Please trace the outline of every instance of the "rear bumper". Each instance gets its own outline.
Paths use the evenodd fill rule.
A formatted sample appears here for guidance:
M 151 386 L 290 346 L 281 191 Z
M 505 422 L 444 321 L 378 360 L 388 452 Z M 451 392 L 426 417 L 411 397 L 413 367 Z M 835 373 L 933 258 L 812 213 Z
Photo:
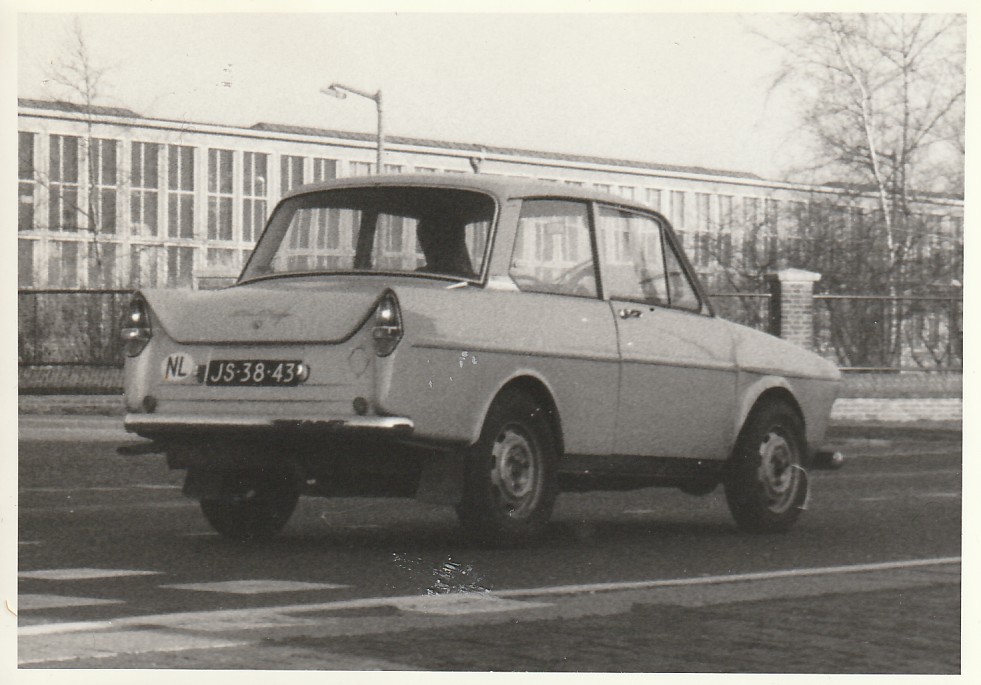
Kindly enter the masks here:
M 407 417 L 357 416 L 335 417 L 311 416 L 261 416 L 127 414 L 123 420 L 126 431 L 149 437 L 194 433 L 261 432 L 354 432 L 385 436 L 402 437 L 411 435 L 414 429 L 414 422 Z

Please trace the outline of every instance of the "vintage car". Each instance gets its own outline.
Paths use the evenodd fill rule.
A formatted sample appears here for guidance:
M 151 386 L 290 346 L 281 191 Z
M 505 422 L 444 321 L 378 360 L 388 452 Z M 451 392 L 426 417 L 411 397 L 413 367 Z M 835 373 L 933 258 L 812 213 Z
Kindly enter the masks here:
M 300 496 L 409 496 L 455 506 L 462 528 L 476 540 L 503 545 L 527 540 L 544 528 L 559 492 L 668 486 L 693 494 L 708 494 L 721 483 L 737 526 L 750 531 L 784 531 L 796 521 L 807 497 L 807 470 L 821 445 L 840 376 L 834 364 L 784 341 L 716 317 L 666 218 L 642 204 L 582 188 L 489 176 L 429 174 L 346 179 L 298 189 L 280 201 L 235 285 L 216 291 L 145 290 L 136 294 L 124 318 L 126 429 L 153 441 L 140 451 L 164 452 L 170 469 L 187 469 L 184 493 L 199 500 L 205 517 L 220 534 L 243 541 L 276 535 L 291 515 Z

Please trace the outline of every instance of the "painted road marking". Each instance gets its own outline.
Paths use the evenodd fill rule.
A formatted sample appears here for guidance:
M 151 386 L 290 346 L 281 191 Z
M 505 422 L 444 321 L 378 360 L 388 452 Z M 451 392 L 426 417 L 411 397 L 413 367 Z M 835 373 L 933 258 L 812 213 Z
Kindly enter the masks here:
M 778 578 L 800 578 L 826 575 L 859 573 L 912 568 L 935 565 L 958 564 L 962 561 L 960 557 L 944 557 L 940 558 L 829 567 L 814 567 L 750 573 L 663 580 L 584 584 L 525 589 L 494 591 L 496 596 L 505 597 L 520 597 L 591 593 L 641 589 L 652 589 L 662 587 L 678 587 L 777 579 Z
M 112 599 L 102 599 L 83 597 L 63 596 L 47 594 L 19 594 L 17 599 L 19 611 L 88 606 L 107 605 L 124 603 L 124 600 Z
M 148 575 L 159 575 L 158 571 L 112 569 L 84 568 L 67 568 L 65 569 L 52 569 L 18 572 L 18 578 L 52 580 L 81 580 Z
M 125 492 L 140 489 L 178 491 L 181 489 L 181 485 L 149 484 L 136 484 L 125 486 L 102 486 L 80 487 L 32 487 L 20 488 L 20 492 L 25 493 L 72 493 L 95 492 Z
M 222 581 L 200 583 L 165 585 L 160 587 L 171 589 L 238 594 L 258 594 L 269 593 L 342 589 L 350 586 L 341 584 L 323 583 L 315 583 L 296 581 L 250 579 L 248 580 Z
M 250 642 L 182 634 L 157 630 L 132 630 L 107 633 L 66 634 L 50 637 L 31 645 L 31 654 L 26 658 L 19 659 L 19 665 L 46 662 L 60 662 L 83 658 L 105 658 L 128 654 L 136 654 L 152 652 L 172 652 L 196 649 L 211 649 L 244 646 Z
M 545 603 L 502 599 L 489 592 L 466 592 L 424 596 L 409 600 L 400 600 L 396 605 L 400 610 L 410 612 L 440 615 L 459 615 L 533 609 L 547 607 L 552 605 Z
M 800 568 L 751 573 L 656 580 L 550 586 L 520 589 L 487 591 L 484 595 L 498 599 L 516 599 L 566 595 L 570 596 L 613 592 L 627 590 L 645 590 L 716 585 L 791 578 L 816 578 L 821 576 L 855 574 L 960 564 L 960 557 L 937 558 L 829 567 Z M 410 612 L 421 600 L 420 595 L 364 598 L 317 603 L 135 616 L 129 616 L 113 619 L 110 625 L 120 628 L 139 626 L 151 626 L 193 629 L 197 623 L 213 621 L 236 621 L 240 624 L 257 622 L 286 613 L 304 614 L 349 609 L 363 609 L 383 607 L 407 608 Z M 63 624 L 54 623 L 21 627 L 18 635 L 55 634 L 62 632 L 58 626 L 65 625 L 65 633 L 84 629 L 75 624 Z M 522 606 L 534 608 L 533 603 L 523 601 Z M 94 622 L 92 630 L 101 630 Z
M 64 513 L 67 509 L 68 513 L 83 512 L 93 512 L 129 509 L 161 509 L 188 508 L 196 506 L 198 502 L 188 499 L 182 499 L 171 501 L 144 501 L 128 503 L 108 504 L 84 504 L 64 503 L 54 506 L 19 507 L 19 513 L 39 513 L 55 512 Z

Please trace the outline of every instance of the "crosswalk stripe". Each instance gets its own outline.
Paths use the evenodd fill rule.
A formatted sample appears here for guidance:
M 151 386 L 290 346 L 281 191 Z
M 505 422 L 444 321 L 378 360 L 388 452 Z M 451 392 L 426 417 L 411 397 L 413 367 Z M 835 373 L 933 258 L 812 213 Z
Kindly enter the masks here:
M 114 599 L 104 599 L 85 597 L 44 594 L 19 594 L 17 600 L 18 611 L 26 611 L 55 608 L 108 605 L 126 603 L 122 600 Z
M 248 579 L 246 580 L 220 581 L 200 583 L 162 585 L 161 588 L 184 590 L 239 594 L 262 594 L 266 593 L 329 590 L 349 587 L 347 585 L 328 583 L 316 583 L 296 581 L 256 579 Z
M 78 568 L 66 568 L 62 569 L 50 569 L 19 572 L 17 577 L 27 579 L 58 580 L 79 580 L 98 579 L 133 576 L 154 575 L 161 574 L 157 571 L 116 569 Z

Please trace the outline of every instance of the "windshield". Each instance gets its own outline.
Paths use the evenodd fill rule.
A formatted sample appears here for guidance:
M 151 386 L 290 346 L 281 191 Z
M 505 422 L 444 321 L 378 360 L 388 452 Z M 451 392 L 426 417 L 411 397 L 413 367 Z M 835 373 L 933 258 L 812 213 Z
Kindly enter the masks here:
M 332 272 L 375 272 L 431 275 L 470 280 L 479 279 L 482 270 L 496 202 L 488 196 L 474 191 L 444 188 L 390 186 L 331 190 L 308 193 L 288 199 L 278 206 L 243 272 L 241 280 L 272 276 Z

